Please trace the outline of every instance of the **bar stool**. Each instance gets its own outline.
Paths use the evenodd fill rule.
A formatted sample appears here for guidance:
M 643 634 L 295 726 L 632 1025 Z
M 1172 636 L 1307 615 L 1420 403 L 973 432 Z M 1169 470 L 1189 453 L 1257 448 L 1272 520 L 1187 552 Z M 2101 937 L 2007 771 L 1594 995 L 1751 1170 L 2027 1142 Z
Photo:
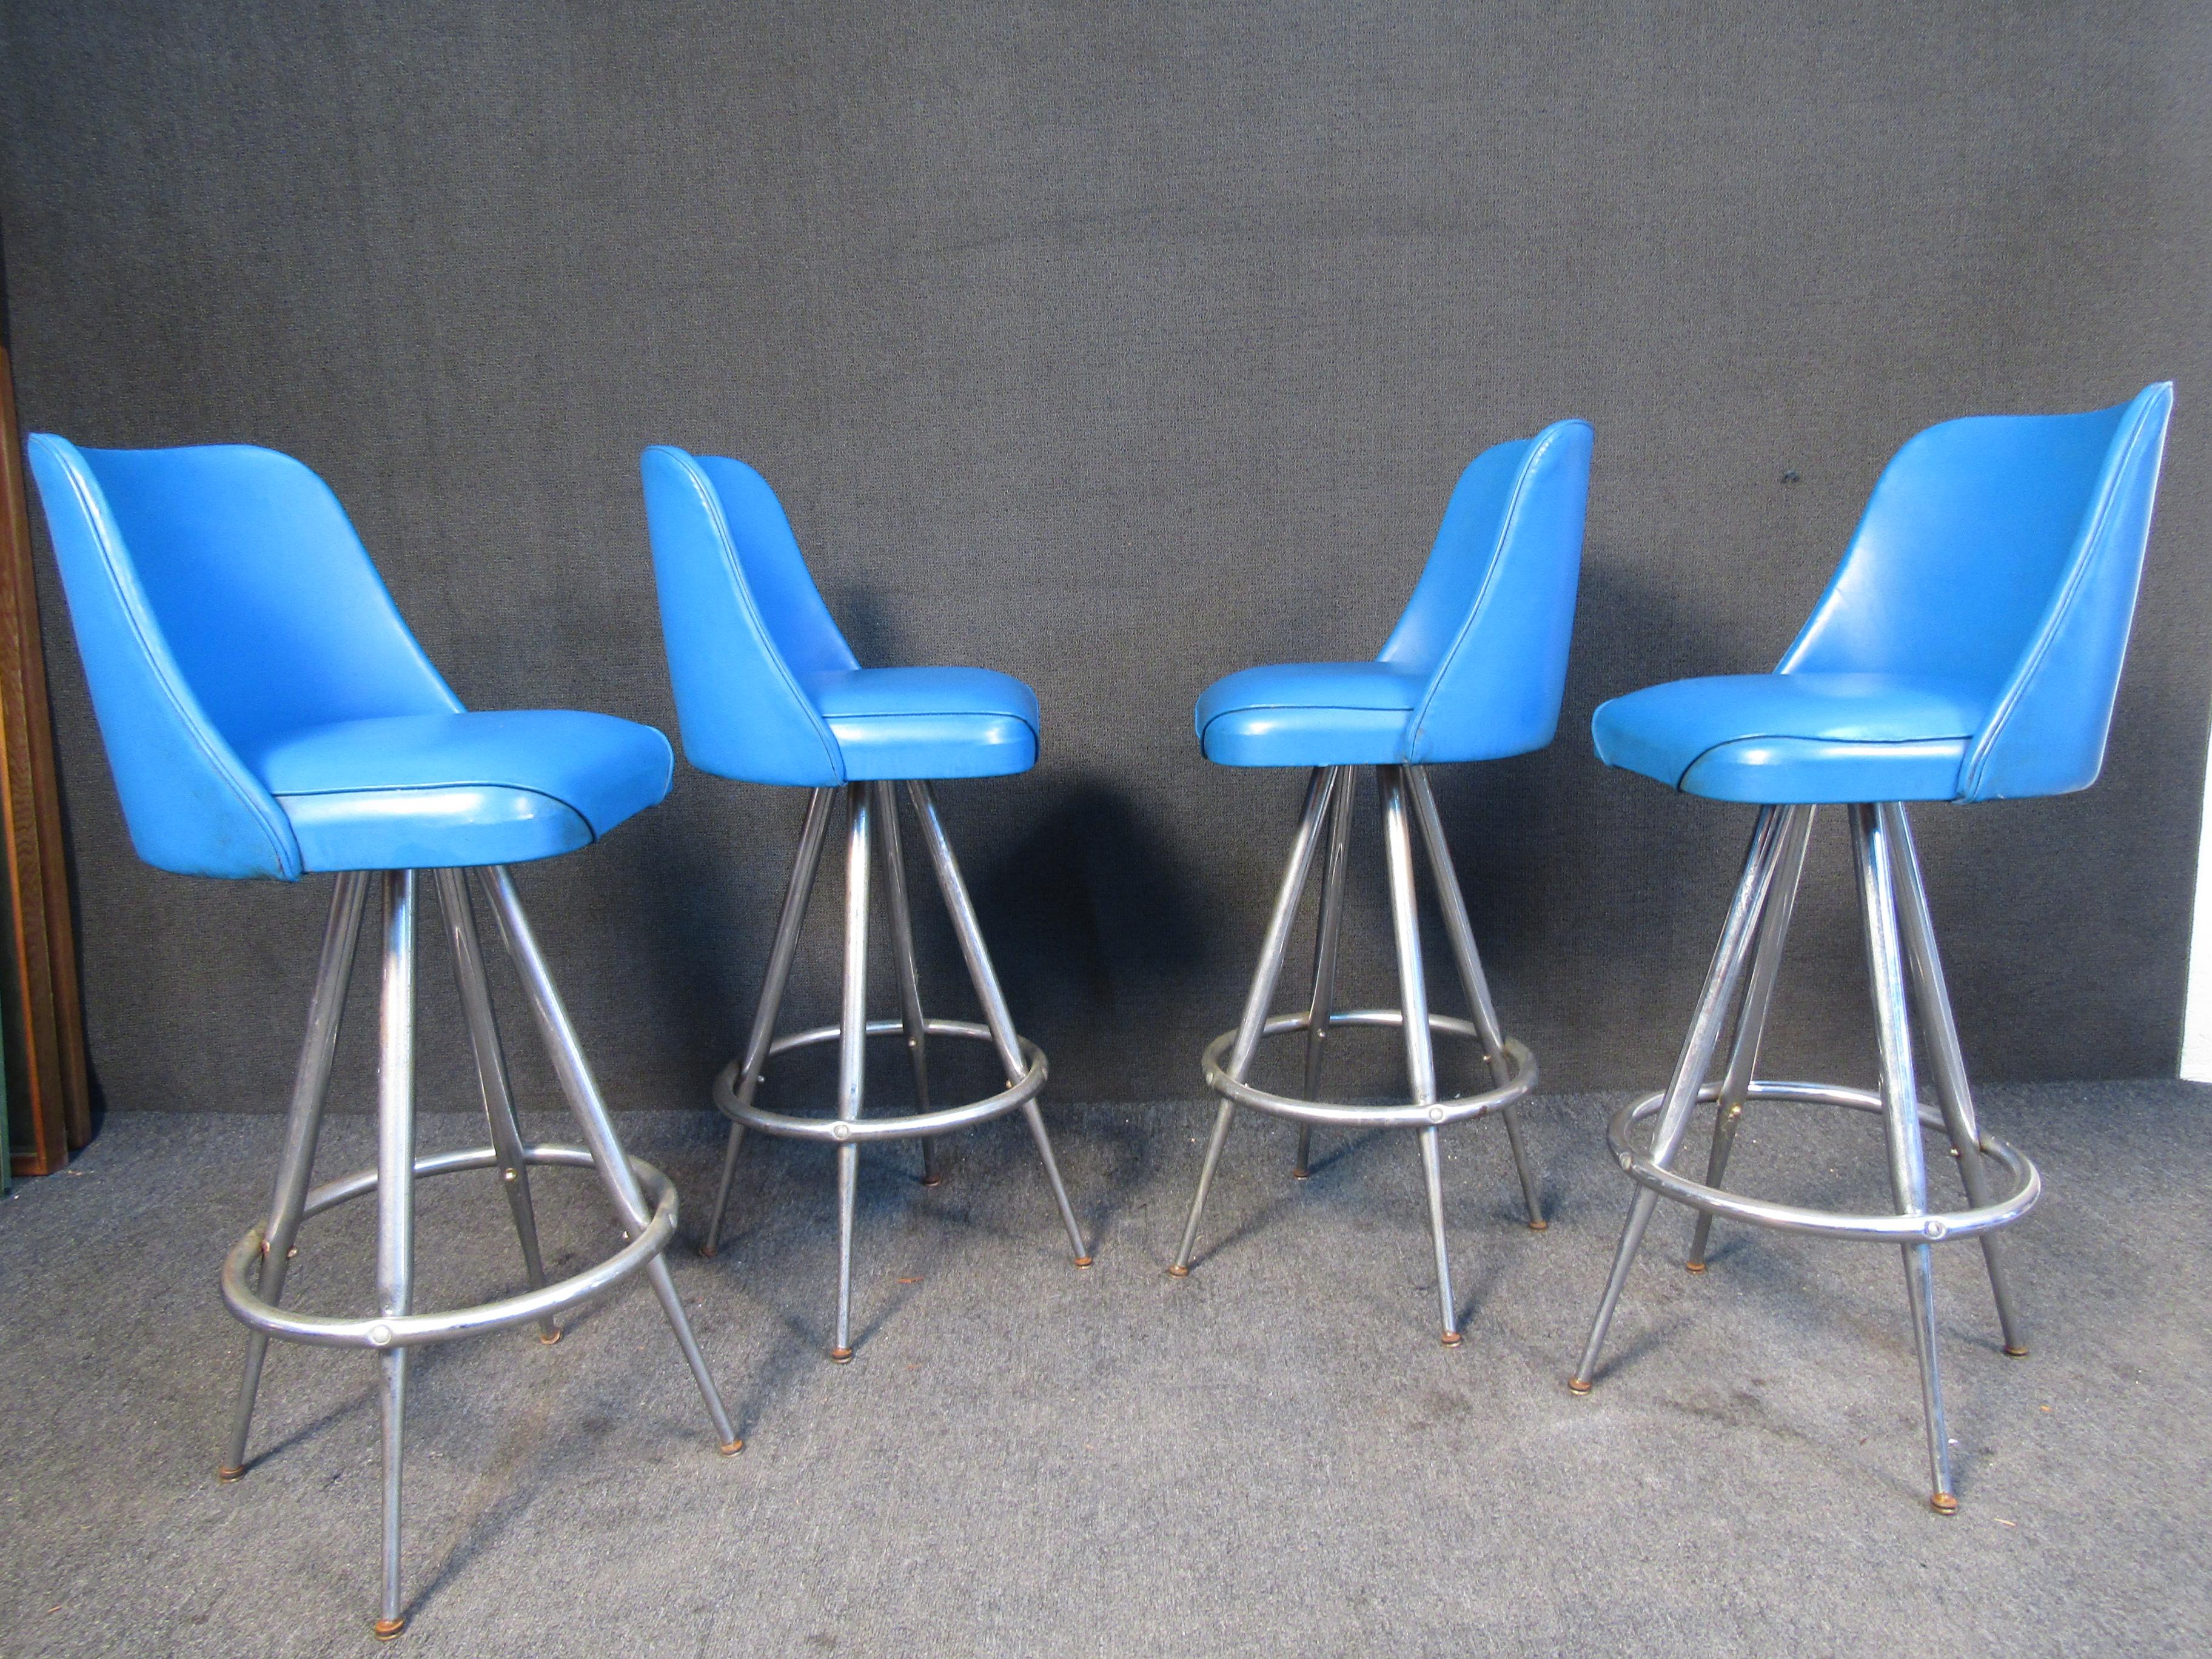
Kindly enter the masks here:
M 1701 1273 L 1713 1216 L 1822 1237 L 1887 1242 L 1900 1247 L 1918 1359 L 1934 1510 L 1957 1510 L 1938 1370 L 1930 1246 L 1947 1238 L 1980 1240 L 2008 1356 L 2027 1352 L 1995 1235 L 2034 1206 L 2042 1185 L 2033 1163 L 1978 1125 L 1905 803 L 2034 797 L 2086 789 L 2098 775 L 2135 603 L 2172 399 L 2171 385 L 2157 384 L 2124 406 L 2080 415 L 1954 419 L 1918 434 L 1889 462 L 1827 592 L 1773 674 L 1692 679 L 1655 686 L 1601 705 L 1592 724 L 1599 757 L 1697 796 L 1759 806 L 1741 877 L 1669 1085 L 1615 1112 L 1607 1141 L 1637 1190 L 1583 1357 L 1569 1387 L 1586 1395 L 1629 1270 L 1661 1196 L 1698 1212 L 1687 1266 Z M 1755 1067 L 1816 805 L 1844 806 L 1854 851 L 1880 1052 L 1880 1091 L 1755 1079 Z M 1741 1195 L 1721 1187 L 1743 1111 L 1753 1103 L 1831 1105 L 1881 1115 L 1896 1214 L 1848 1215 Z M 1923 1129 L 1947 1133 L 1970 1208 L 1929 1209 Z M 1717 1113 L 1704 1181 L 1673 1167 L 1698 1103 Z M 1936 1101 L 1919 1098 L 1908 1004 L 1927 1043 Z M 1732 1009 L 1735 1022 L 1724 1077 L 1705 1080 Z M 1656 1118 L 1647 1151 L 1637 1127 Z
M 246 1365 L 219 1480 L 244 1475 L 249 1425 L 270 1337 L 378 1355 L 383 1462 L 381 1639 L 404 1628 L 399 1571 L 403 1428 L 409 1355 L 415 1346 L 530 1323 L 556 1341 L 556 1316 L 641 1273 L 655 1291 L 726 1455 L 741 1449 L 661 1257 L 677 1232 L 677 1194 L 665 1174 L 623 1152 L 505 866 L 581 848 L 666 793 L 673 757 L 653 729 L 592 713 L 465 711 L 404 625 L 340 505 L 319 477 L 288 456 L 250 446 L 101 452 L 39 434 L 28 444 L 97 717 L 135 848 L 150 865 L 184 874 L 230 878 L 337 874 L 270 1214 L 233 1248 L 221 1273 L 224 1303 L 249 1329 Z M 415 1148 L 413 1044 L 418 875 L 433 871 L 474 1051 L 491 1145 L 422 1158 Z M 519 1239 L 528 1290 L 486 1304 L 425 1313 L 413 1309 L 413 1184 L 416 1177 L 496 1168 Z M 372 883 L 380 890 L 382 958 L 377 1165 L 309 1188 L 355 948 Z M 520 1139 L 471 902 L 471 872 L 489 902 L 586 1145 L 525 1145 Z M 353 1318 L 305 1315 L 278 1305 L 301 1221 L 373 1193 L 379 1212 L 376 1311 Z M 527 1171 L 545 1165 L 592 1168 L 606 1188 L 626 1243 L 594 1267 L 549 1285 L 540 1259 Z
M 1439 1136 L 1442 1127 L 1494 1114 L 1503 1117 L 1533 1230 L 1546 1227 L 1515 1109 L 1536 1082 L 1536 1061 L 1522 1044 L 1502 1034 L 1427 776 L 1428 765 L 1505 757 L 1544 747 L 1553 738 L 1562 695 L 1578 574 L 1593 434 L 1588 423 L 1571 419 L 1486 451 L 1466 468 L 1452 494 L 1434 549 L 1407 610 L 1375 662 L 1285 665 L 1248 669 L 1214 683 L 1197 702 L 1194 724 L 1206 759 L 1231 767 L 1312 767 L 1305 805 L 1238 1024 L 1207 1047 L 1202 1062 L 1208 1086 L 1222 1097 L 1171 1275 L 1188 1276 L 1204 1207 L 1237 1106 L 1249 1106 L 1299 1124 L 1295 1176 L 1304 1179 L 1313 1127 L 1418 1128 L 1445 1346 L 1461 1344 L 1443 1223 Z M 1401 1007 L 1336 1010 L 1334 981 L 1356 769 L 1373 766 L 1379 783 Z M 1401 1030 L 1412 1099 L 1388 1105 L 1327 1103 L 1319 1097 L 1324 1048 L 1331 1031 L 1352 1025 Z M 1422 964 L 1409 816 L 1417 820 L 1471 1019 L 1431 1012 Z M 1304 1011 L 1269 1017 L 1291 930 L 1326 824 L 1328 839 L 1310 997 Z M 1245 1080 L 1262 1037 L 1305 1032 L 1304 1097 L 1265 1091 Z M 1473 1095 L 1440 1097 L 1431 1041 L 1438 1034 L 1479 1044 L 1491 1086 Z
M 747 1048 L 717 1079 L 712 1097 L 731 1124 L 720 1183 L 702 1254 L 715 1254 L 746 1128 L 836 1147 L 840 1236 L 834 1362 L 849 1362 L 852 1254 L 860 1146 L 920 1138 L 925 1186 L 937 1184 L 929 1139 L 1019 1109 L 1028 1123 L 1079 1269 L 1091 1260 L 1062 1182 L 1036 1097 L 1048 1073 L 1044 1054 L 1016 1031 L 930 787 L 930 781 L 1014 775 L 1036 763 L 1039 714 L 1033 692 L 1012 677 L 973 667 L 860 668 L 816 589 L 781 503 L 763 477 L 743 462 L 658 445 L 643 452 L 641 472 L 667 653 L 685 757 L 702 771 L 744 781 L 809 788 L 809 801 Z M 774 1035 L 832 812 L 841 795 L 847 809 L 843 976 L 839 1023 L 779 1037 Z M 984 1017 L 982 1024 L 926 1017 L 916 969 L 895 784 L 903 783 Z M 831 1042 L 839 1047 L 839 1079 L 833 1117 L 779 1114 L 754 1103 L 768 1063 L 776 1055 Z M 962 1105 L 932 1109 L 927 1046 L 933 1036 L 990 1043 L 1006 1079 L 1003 1091 Z M 872 841 L 879 848 L 902 1006 L 899 1020 L 866 1017 Z M 910 1115 L 862 1119 L 866 1040 L 869 1036 L 902 1036 L 909 1058 L 918 1109 Z

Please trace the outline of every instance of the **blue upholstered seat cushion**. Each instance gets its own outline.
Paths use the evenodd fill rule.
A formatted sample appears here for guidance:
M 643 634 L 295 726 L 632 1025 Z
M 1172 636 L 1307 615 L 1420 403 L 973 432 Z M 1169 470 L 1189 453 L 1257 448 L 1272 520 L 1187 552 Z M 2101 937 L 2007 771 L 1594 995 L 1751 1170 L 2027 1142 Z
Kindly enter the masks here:
M 925 780 L 996 776 L 1024 772 L 1036 763 L 1040 726 L 1038 703 L 1030 687 L 1009 675 L 981 668 L 926 666 L 839 670 L 805 675 L 802 684 L 837 743 L 847 781 Z
M 667 739 L 652 727 L 599 714 L 565 710 L 413 714 L 339 722 L 271 737 L 241 755 L 290 819 L 307 871 L 469 866 L 523 862 L 580 848 L 666 796 L 673 758 Z
M 1310 663 L 1259 666 L 1229 675 L 1207 688 L 1197 702 L 1194 722 L 1207 759 L 1224 765 L 1259 767 L 1395 763 L 1406 758 L 1407 731 L 1431 676 L 1385 661 Z
M 1591 725 L 1597 754 L 1606 763 L 1642 774 L 1688 793 L 1730 801 L 1772 804 L 1952 799 L 1958 792 L 1960 763 L 1987 714 L 1988 692 L 1966 683 L 1935 677 L 1808 672 L 1687 679 L 1647 688 L 1600 705 Z

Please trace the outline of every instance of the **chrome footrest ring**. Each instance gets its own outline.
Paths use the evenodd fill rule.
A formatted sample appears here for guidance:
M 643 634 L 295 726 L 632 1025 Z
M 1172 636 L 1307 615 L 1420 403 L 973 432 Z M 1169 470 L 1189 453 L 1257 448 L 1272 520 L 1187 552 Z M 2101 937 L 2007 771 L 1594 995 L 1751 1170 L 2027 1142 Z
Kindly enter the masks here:
M 1663 1091 L 1629 1103 L 1613 1113 L 1607 1136 L 1613 1154 L 1632 1179 L 1667 1198 L 1708 1213 L 1762 1226 L 1832 1238 L 1910 1244 L 1976 1236 L 2006 1226 L 2027 1213 L 2042 1194 L 2040 1173 L 2027 1158 L 1984 1130 L 1978 1140 L 1979 1150 L 2011 1176 L 2015 1188 L 2007 1197 L 1981 1207 L 1921 1215 L 1853 1216 L 1762 1200 L 1715 1188 L 1658 1165 L 1635 1145 L 1633 1125 L 1661 1111 Z M 1878 1114 L 1884 1109 L 1881 1096 L 1872 1091 L 1802 1082 L 1753 1082 L 1746 1102 L 1833 1105 Z M 1939 1110 L 1923 1102 L 1917 1109 L 1922 1128 L 1946 1133 L 1948 1126 Z M 1720 1085 L 1708 1083 L 1698 1093 L 1700 1103 L 1717 1101 Z
M 441 1341 L 531 1323 L 605 1294 L 664 1252 L 677 1233 L 678 1195 L 672 1180 L 653 1166 L 633 1156 L 627 1160 L 654 1211 L 647 1226 L 622 1249 L 587 1270 L 538 1290 L 466 1308 L 399 1316 L 331 1317 L 289 1311 L 263 1301 L 249 1275 L 264 1252 L 264 1223 L 246 1234 L 226 1257 L 221 1277 L 222 1295 L 231 1313 L 245 1324 L 277 1339 L 315 1345 L 386 1350 Z M 302 1220 L 377 1189 L 377 1173 L 372 1168 L 313 1188 L 304 1201 Z M 438 1154 L 415 1161 L 416 1177 L 500 1167 L 497 1152 L 489 1146 Z M 592 1169 L 596 1163 L 587 1149 L 559 1144 L 524 1147 L 525 1164 Z
M 1204 1052 L 1203 1066 L 1208 1086 L 1233 1103 L 1302 1122 L 1345 1127 L 1433 1127 L 1490 1115 L 1517 1102 L 1532 1091 L 1539 1076 L 1535 1059 L 1523 1044 L 1508 1037 L 1504 1045 L 1510 1073 L 1505 1084 L 1484 1092 L 1423 1104 L 1415 1103 L 1370 1104 L 1324 1103 L 1278 1095 L 1228 1077 L 1220 1062 L 1237 1034 L 1233 1029 L 1218 1036 Z M 1337 1011 L 1328 1018 L 1328 1027 L 1357 1026 L 1403 1028 L 1404 1014 L 1398 1008 Z M 1480 1031 L 1468 1020 L 1431 1013 L 1428 1022 L 1431 1033 L 1481 1042 Z M 1296 1013 L 1273 1017 L 1264 1024 L 1263 1037 L 1308 1030 L 1308 1015 Z
M 898 1117 L 847 1120 L 805 1117 L 768 1111 L 736 1097 L 744 1061 L 733 1060 L 716 1079 L 712 1095 L 718 1109 L 734 1122 L 769 1133 L 840 1145 L 931 1137 L 984 1122 L 1025 1105 L 1037 1096 L 1048 1077 L 1045 1054 L 1025 1037 L 1016 1037 L 1026 1068 L 1020 1078 L 1000 1093 L 962 1105 Z M 843 1035 L 838 1026 L 807 1030 L 776 1039 L 769 1048 L 769 1059 L 805 1047 L 837 1042 Z M 925 1022 L 927 1035 L 994 1042 L 989 1028 L 979 1023 L 931 1018 Z M 904 1036 L 904 1025 L 896 1019 L 869 1021 L 866 1029 L 868 1037 Z

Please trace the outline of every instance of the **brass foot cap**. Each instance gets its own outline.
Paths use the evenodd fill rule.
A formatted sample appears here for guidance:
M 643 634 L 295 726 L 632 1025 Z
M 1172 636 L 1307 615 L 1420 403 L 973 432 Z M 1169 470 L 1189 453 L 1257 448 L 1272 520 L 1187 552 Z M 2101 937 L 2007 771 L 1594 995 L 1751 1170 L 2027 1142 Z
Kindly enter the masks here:
M 702 1244 L 697 1248 L 696 1254 L 699 1258 L 704 1260 L 711 1260 L 716 1255 L 716 1249 L 714 1246 Z
M 240 1480 L 246 1472 L 246 1466 L 223 1466 L 216 1471 L 216 1478 L 219 1483 L 230 1484 Z
M 1093 1258 L 1087 1255 L 1076 1256 L 1073 1260 L 1073 1265 L 1079 1269 L 1088 1268 L 1093 1265 Z
M 745 1443 L 741 1437 L 722 1443 L 719 1449 L 721 1455 L 726 1456 L 735 1455 L 743 1450 Z
M 1707 1263 L 1702 1260 L 1686 1261 L 1686 1271 L 1694 1273 L 1704 1273 L 1707 1269 Z
M 832 1362 L 840 1364 L 849 1363 L 853 1357 L 854 1351 L 848 1347 L 833 1347 L 829 1355 Z
M 1169 1274 L 1179 1278 L 1188 1277 L 1190 1270 L 1187 1265 L 1170 1265 L 1166 1270 Z
M 1310 1179 L 1310 1171 L 1303 1168 L 1293 1170 L 1292 1176 L 1293 1179 L 1298 1181 L 1304 1181 Z
M 2007 1345 L 2002 1351 L 2007 1357 L 2017 1358 L 2028 1357 L 2029 1350 L 2025 1346 L 2016 1346 Z
M 1592 1382 L 1577 1378 L 1571 1378 L 1567 1384 L 1569 1391 L 1579 1396 L 1587 1396 L 1592 1390 Z
M 1445 1331 L 1441 1335 L 1442 1345 L 1446 1347 L 1455 1347 L 1462 1345 L 1463 1338 L 1461 1333 L 1455 1331 Z
M 406 1627 L 406 1619 L 403 1617 L 398 1619 L 376 1620 L 373 1627 L 374 1635 L 379 1641 L 389 1641 L 399 1636 Z
M 1548 1220 L 1540 1217 L 1528 1221 L 1528 1224 L 1529 1231 L 1540 1232 L 1548 1230 Z
M 538 1339 L 541 1345 L 550 1346 L 558 1344 L 564 1334 L 562 1328 L 557 1327 L 550 1332 L 541 1332 Z
M 939 1176 L 931 1176 L 921 1178 L 919 1184 L 925 1188 L 934 1188 L 943 1184 L 943 1177 Z
M 1930 1500 L 1931 1510 L 1939 1514 L 1948 1516 L 1955 1514 L 1959 1508 L 1959 1502 L 1954 1495 L 1946 1492 L 1938 1492 L 1932 1495 Z

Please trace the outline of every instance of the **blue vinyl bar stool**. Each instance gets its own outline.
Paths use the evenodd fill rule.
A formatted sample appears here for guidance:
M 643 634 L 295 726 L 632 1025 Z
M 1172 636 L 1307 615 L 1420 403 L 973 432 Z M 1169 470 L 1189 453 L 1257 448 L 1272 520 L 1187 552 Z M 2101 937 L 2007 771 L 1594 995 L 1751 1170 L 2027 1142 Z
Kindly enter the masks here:
M 1091 1265 L 1036 1099 L 1047 1073 L 1045 1055 L 1016 1031 L 930 787 L 930 780 L 998 777 L 1028 771 L 1037 757 L 1038 704 L 1027 685 L 1003 673 L 963 666 L 861 669 L 817 591 L 781 505 L 764 477 L 743 462 L 656 445 L 641 456 L 642 481 L 671 676 L 685 757 L 702 771 L 744 781 L 809 788 L 809 804 L 746 1049 L 715 1081 L 714 1101 L 732 1123 L 704 1255 L 715 1254 L 746 1127 L 836 1147 L 840 1235 L 834 1362 L 849 1362 L 852 1252 L 860 1145 L 921 1138 L 924 1185 L 937 1184 L 928 1139 L 1020 1109 L 1035 1141 L 1079 1268 Z M 842 793 L 848 809 L 842 992 L 839 1024 L 777 1037 L 774 1035 L 833 809 Z M 927 1018 L 920 998 L 895 785 L 903 781 L 984 1017 L 983 1024 Z M 829 1042 L 839 1044 L 839 1082 L 834 1117 L 777 1114 L 754 1103 L 768 1062 L 777 1054 Z M 1003 1091 L 966 1104 L 932 1109 L 927 1054 L 929 1037 L 963 1038 L 991 1043 L 1007 1081 Z M 902 1010 L 898 1021 L 866 1018 L 872 837 L 880 851 Z M 902 1036 L 917 1095 L 915 1114 L 863 1120 L 865 1039 Z
M 224 1302 L 249 1330 L 246 1366 L 219 1479 L 243 1476 L 250 1422 L 270 1337 L 376 1353 L 381 1371 L 383 1584 L 377 1637 L 397 1637 L 406 1623 L 399 1577 L 402 1437 L 409 1352 L 416 1346 L 534 1322 L 549 1344 L 560 1335 L 554 1317 L 641 1273 L 654 1288 L 726 1454 L 741 1449 L 661 1258 L 677 1231 L 677 1194 L 665 1175 L 623 1152 L 505 866 L 580 849 L 666 794 L 673 762 L 666 740 L 652 728 L 590 712 L 466 712 L 410 633 L 333 493 L 307 466 L 252 446 L 102 452 L 40 434 L 28 444 L 100 727 L 135 849 L 154 866 L 189 875 L 286 879 L 330 872 L 337 875 L 269 1218 L 231 1250 L 221 1275 Z M 434 872 L 480 1080 L 490 1146 L 420 1158 L 415 1150 L 413 1046 L 418 877 Z M 413 1309 L 413 1183 L 418 1176 L 496 1168 L 513 1214 L 529 1290 L 487 1304 L 428 1313 Z M 351 967 L 373 878 L 381 892 L 382 981 L 376 1168 L 309 1188 Z M 585 1146 L 522 1144 L 471 908 L 471 871 L 489 899 Z M 363 1317 L 312 1316 L 278 1306 L 302 1219 L 374 1193 L 378 1205 L 377 1310 Z M 607 1260 L 559 1283 L 546 1283 L 529 1193 L 530 1165 L 592 1168 L 606 1188 L 627 1243 Z
M 1930 1245 L 1948 1237 L 1981 1240 L 2008 1355 L 2027 1352 L 1994 1235 L 2033 1206 L 2041 1182 L 2033 1163 L 1978 1125 L 1905 804 L 2037 797 L 2087 788 L 2099 773 L 2136 599 L 2172 399 L 2171 385 L 2157 384 L 2125 405 L 2081 415 L 1954 419 L 1911 439 L 1885 469 L 1832 584 L 1774 674 L 1698 678 L 1655 686 L 1602 704 L 1592 723 L 1599 757 L 1692 794 L 1759 806 L 1742 874 L 1669 1085 L 1614 1113 L 1608 1143 L 1638 1188 L 1571 1389 L 1586 1395 L 1629 1270 L 1662 1195 L 1699 1212 L 1687 1266 L 1702 1272 L 1711 1218 L 1901 1247 L 1922 1382 L 1933 1509 L 1956 1511 L 1938 1370 Z M 1880 1091 L 1754 1079 L 1754 1070 L 1816 806 L 1846 806 L 1857 873 L 1880 1052 Z M 1738 1195 L 1720 1186 L 1745 1106 L 1761 1102 L 1835 1105 L 1881 1115 L 1896 1214 L 1853 1216 Z M 1938 1212 L 1929 1207 L 1923 1128 L 1948 1134 L 1971 1208 Z M 1703 1182 L 1673 1168 L 1696 1106 L 1715 1104 L 1715 1131 Z M 1935 1106 L 1919 1099 L 1908 1009 L 1917 1013 L 1934 1075 Z M 1723 1080 L 1705 1081 L 1733 1008 L 1735 1027 Z M 1649 1152 L 1637 1144 L 1636 1125 L 1657 1117 Z M 2008 1191 L 1994 1194 L 1987 1161 L 2000 1165 Z
M 1207 1083 L 1222 1098 L 1171 1275 L 1188 1276 L 1205 1203 L 1238 1104 L 1297 1122 L 1297 1178 L 1305 1177 L 1312 1127 L 1419 1128 L 1445 1346 L 1461 1344 L 1443 1217 L 1440 1127 L 1495 1113 L 1504 1118 L 1533 1230 L 1546 1227 L 1515 1109 L 1536 1082 L 1536 1063 L 1524 1045 L 1503 1036 L 1426 774 L 1428 765 L 1500 758 L 1544 748 L 1553 738 L 1564 685 L 1581 553 L 1593 434 L 1588 423 L 1571 419 L 1486 451 L 1467 467 L 1454 489 L 1429 561 L 1404 614 L 1376 661 L 1257 666 L 1218 680 L 1197 701 L 1194 722 L 1206 758 L 1227 766 L 1313 768 L 1300 823 L 1237 1027 L 1214 1040 L 1202 1059 Z M 1358 767 L 1376 769 L 1389 870 L 1401 1008 L 1338 1011 L 1333 1005 L 1344 879 Z M 1413 1098 L 1397 1105 L 1331 1103 L 1318 1097 L 1328 1033 L 1347 1025 L 1401 1029 Z M 1425 842 L 1433 884 L 1473 1018 L 1431 1012 L 1422 967 L 1408 802 Z M 1292 927 L 1327 823 L 1328 841 L 1310 998 L 1304 1012 L 1269 1017 Z M 1262 1036 L 1305 1032 L 1304 1097 L 1274 1095 L 1245 1080 Z M 1473 1096 L 1439 1097 L 1432 1035 L 1467 1038 L 1480 1045 L 1491 1087 Z

